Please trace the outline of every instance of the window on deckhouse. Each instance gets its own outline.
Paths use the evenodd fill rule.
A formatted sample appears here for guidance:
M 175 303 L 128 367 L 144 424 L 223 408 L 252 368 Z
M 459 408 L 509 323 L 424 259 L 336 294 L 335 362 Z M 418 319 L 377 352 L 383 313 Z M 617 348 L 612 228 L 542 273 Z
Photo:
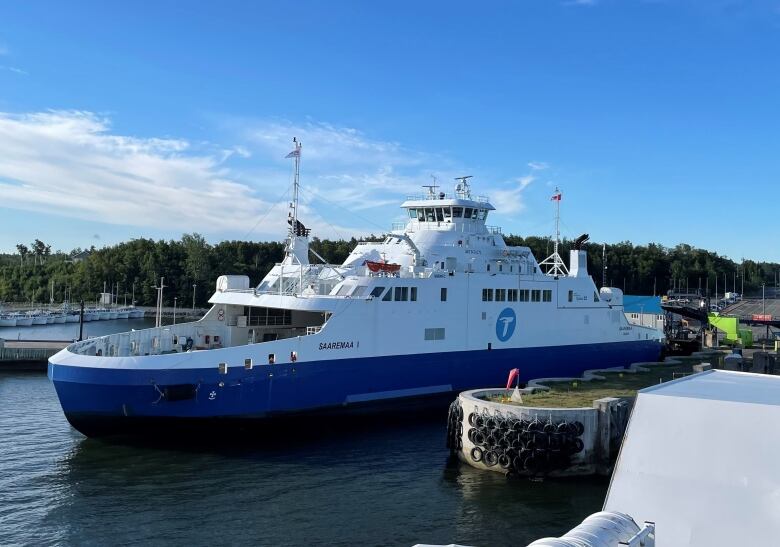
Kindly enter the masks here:
M 381 295 L 385 288 L 384 286 L 377 286 L 371 291 L 370 296 L 377 298 Z
M 540 302 L 541 300 L 541 290 L 537 289 L 533 289 L 535 290 L 531 290 L 531 302 Z
M 528 289 L 520 289 L 519 292 L 519 296 L 520 296 L 519 300 L 522 302 L 528 302 L 530 298 L 530 290 Z

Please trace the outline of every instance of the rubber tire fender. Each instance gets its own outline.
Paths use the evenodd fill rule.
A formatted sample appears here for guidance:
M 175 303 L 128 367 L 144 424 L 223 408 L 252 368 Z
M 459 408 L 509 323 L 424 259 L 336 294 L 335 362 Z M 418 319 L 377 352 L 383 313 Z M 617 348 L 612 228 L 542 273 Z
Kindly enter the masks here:
M 480 447 L 475 447 L 471 449 L 470 454 L 471 457 L 474 462 L 479 462 L 482 460 L 483 456 L 483 451 Z

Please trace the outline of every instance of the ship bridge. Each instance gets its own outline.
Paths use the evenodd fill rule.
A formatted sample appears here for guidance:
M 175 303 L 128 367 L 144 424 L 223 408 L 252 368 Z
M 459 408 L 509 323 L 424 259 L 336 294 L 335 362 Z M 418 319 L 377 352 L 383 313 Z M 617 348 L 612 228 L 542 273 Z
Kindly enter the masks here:
M 436 193 L 431 192 L 425 195 L 409 196 L 401 205 L 409 219 L 406 224 L 394 226 L 394 229 L 403 229 L 408 233 L 417 232 L 427 230 L 452 231 L 464 233 L 500 233 L 500 229 L 496 227 L 488 227 L 486 223 L 489 212 L 496 209 L 485 197 L 479 196 L 473 198 L 468 194 L 458 193 L 454 194 Z

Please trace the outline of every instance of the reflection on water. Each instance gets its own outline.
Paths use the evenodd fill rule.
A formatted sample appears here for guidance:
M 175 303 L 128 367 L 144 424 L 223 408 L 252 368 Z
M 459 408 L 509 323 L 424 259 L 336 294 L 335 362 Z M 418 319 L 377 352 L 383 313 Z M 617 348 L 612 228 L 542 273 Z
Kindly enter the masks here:
M 228 445 L 206 437 L 196 446 L 122 445 L 84 438 L 70 428 L 61 413 L 53 389 L 44 375 L 0 375 L 0 544 L 122 544 L 409 545 L 419 542 L 482 545 L 522 545 L 545 535 L 560 535 L 592 512 L 600 509 L 607 484 L 604 479 L 537 483 L 473 469 L 451 460 L 444 446 L 444 418 L 417 417 L 396 423 L 340 427 L 328 434 L 306 425 L 262 439 L 248 439 Z

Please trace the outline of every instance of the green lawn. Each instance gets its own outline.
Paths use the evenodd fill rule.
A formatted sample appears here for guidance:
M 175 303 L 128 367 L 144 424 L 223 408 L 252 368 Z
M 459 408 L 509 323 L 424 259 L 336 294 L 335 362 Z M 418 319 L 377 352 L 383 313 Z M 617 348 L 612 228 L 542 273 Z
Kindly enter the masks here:
M 634 396 L 637 390 L 684 376 L 693 372 L 692 365 L 710 360 L 699 358 L 681 358 L 681 364 L 657 365 L 649 366 L 650 372 L 621 372 L 597 373 L 606 380 L 551 382 L 544 384 L 552 388 L 548 391 L 539 391 L 535 394 L 523 395 L 523 406 L 536 407 L 591 407 L 594 400 L 606 397 L 629 396 Z

